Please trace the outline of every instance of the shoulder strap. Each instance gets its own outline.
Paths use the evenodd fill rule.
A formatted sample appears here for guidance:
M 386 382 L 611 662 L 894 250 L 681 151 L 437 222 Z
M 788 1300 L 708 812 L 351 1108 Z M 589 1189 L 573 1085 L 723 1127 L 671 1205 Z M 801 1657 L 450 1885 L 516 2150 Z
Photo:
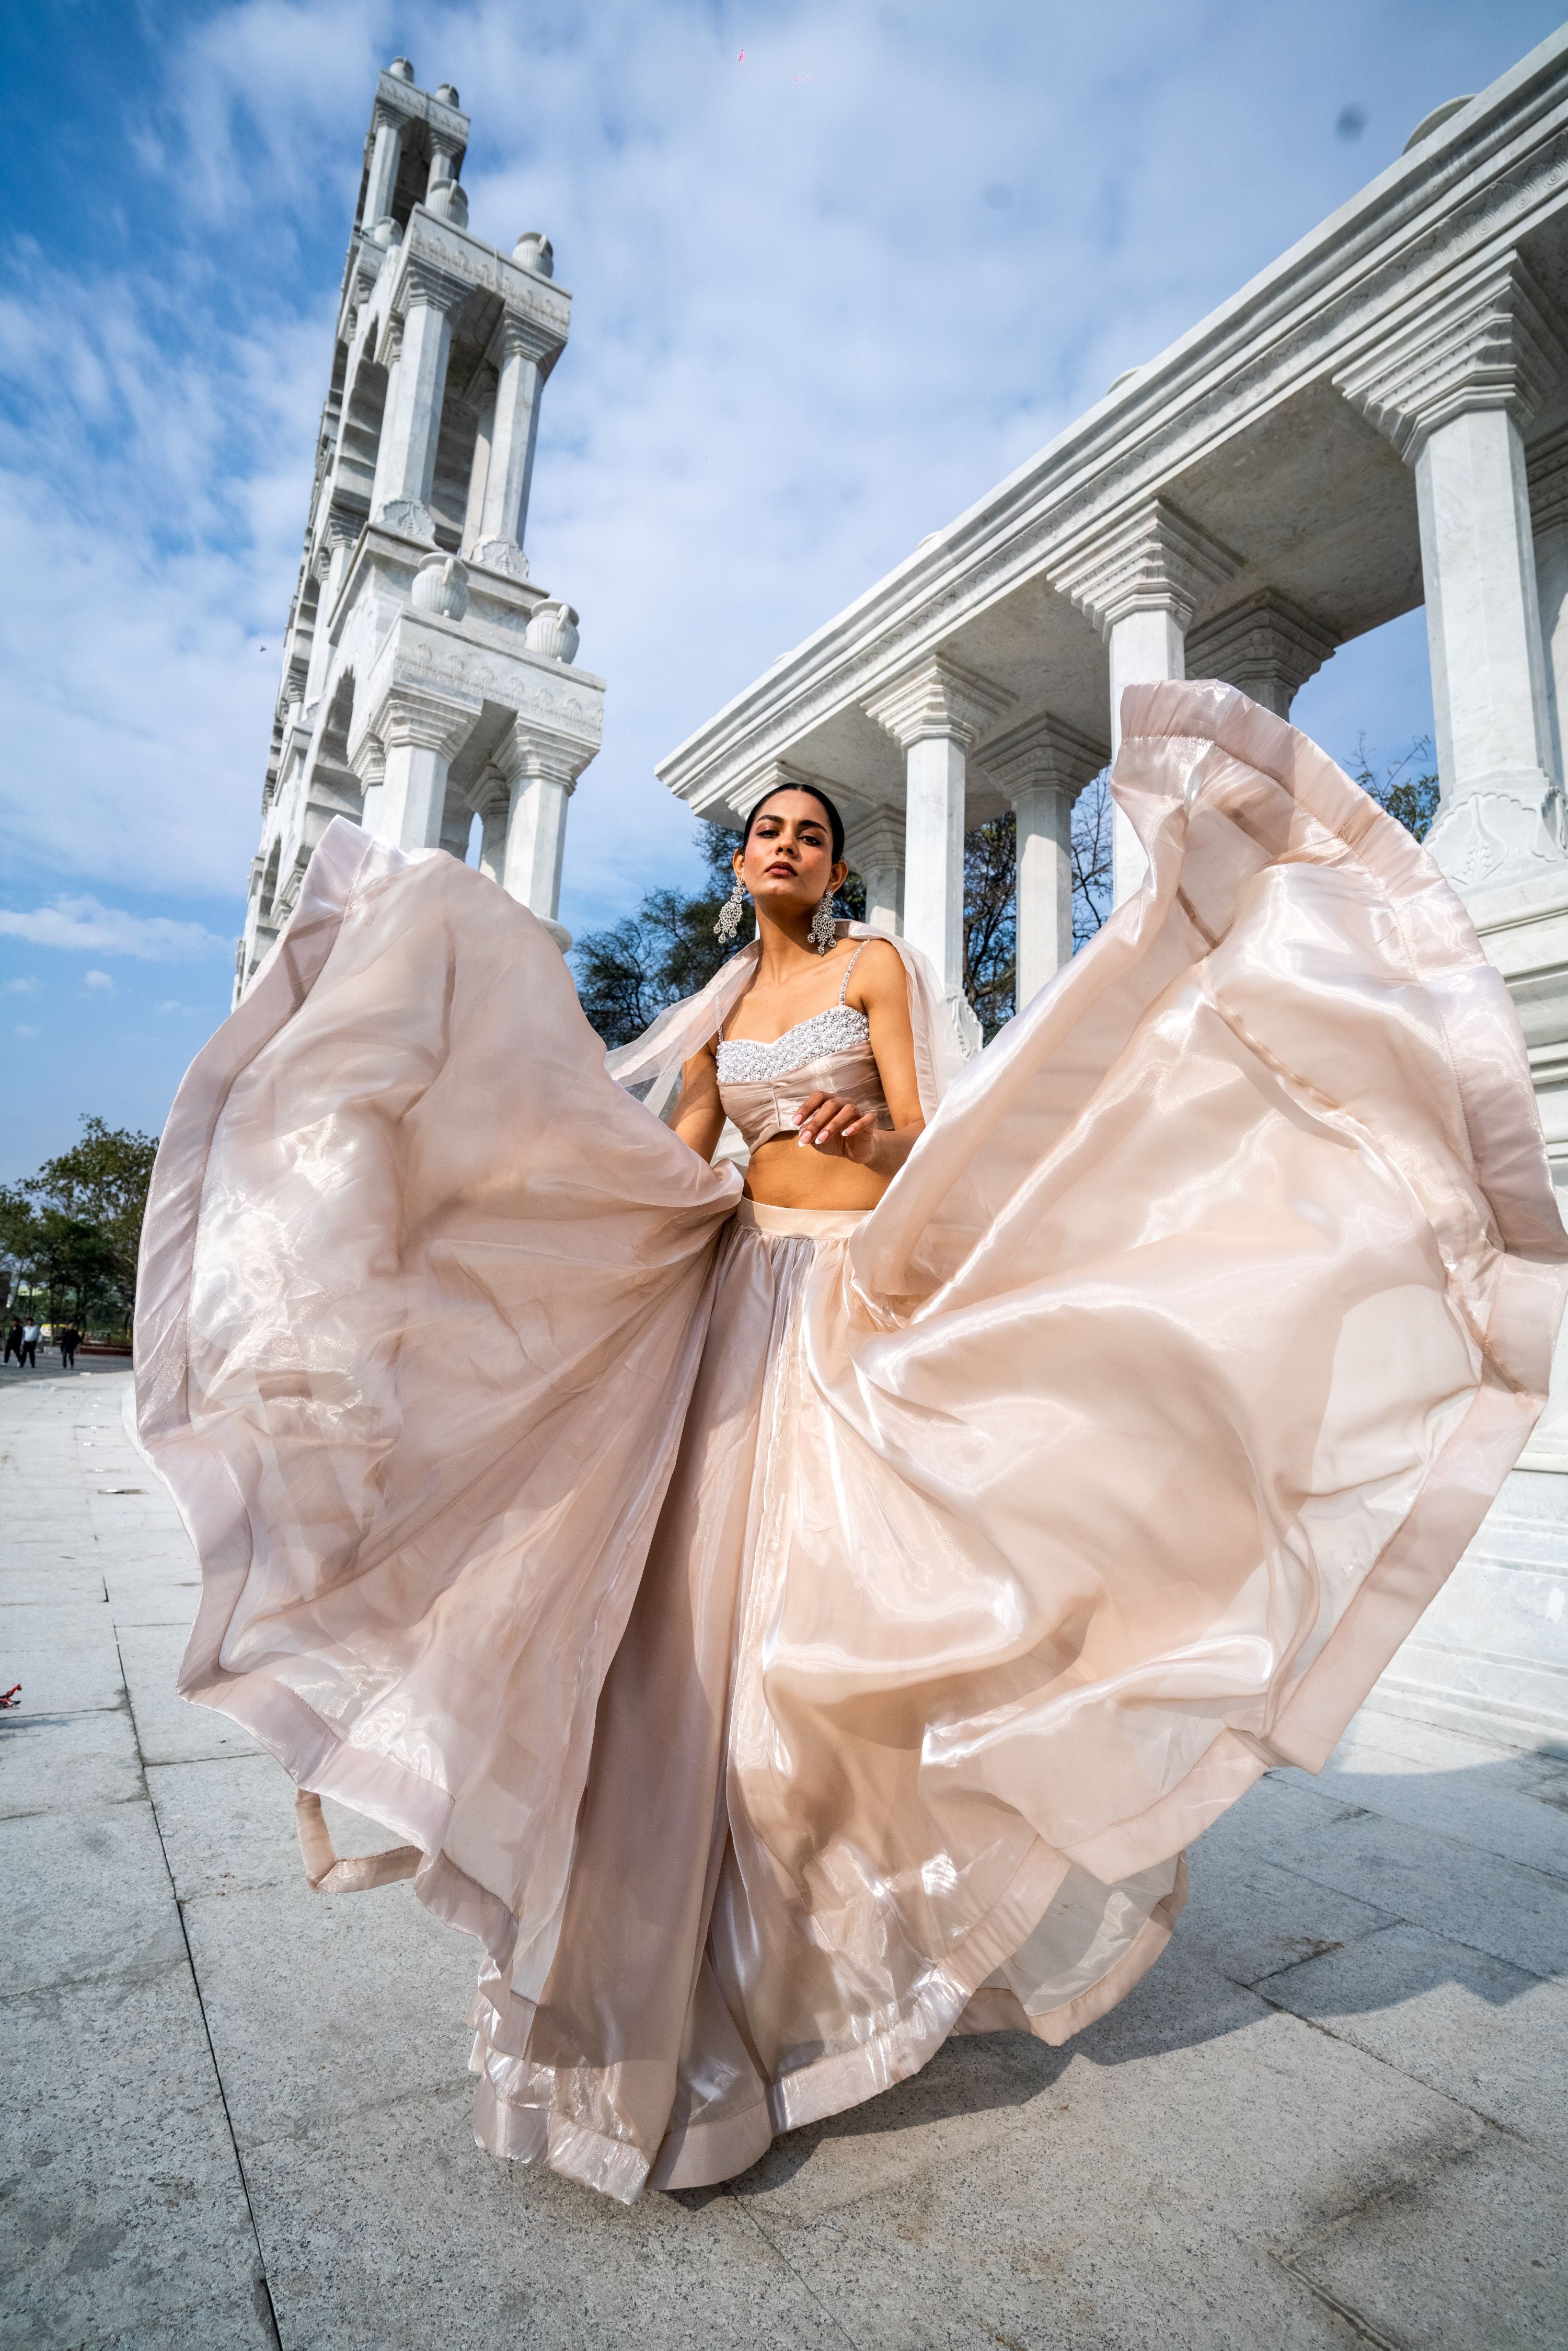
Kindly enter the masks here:
M 863 950 L 866 941 L 862 940 L 856 947 L 845 967 L 838 1001 L 841 1006 L 844 1004 L 850 977 L 860 955 Z

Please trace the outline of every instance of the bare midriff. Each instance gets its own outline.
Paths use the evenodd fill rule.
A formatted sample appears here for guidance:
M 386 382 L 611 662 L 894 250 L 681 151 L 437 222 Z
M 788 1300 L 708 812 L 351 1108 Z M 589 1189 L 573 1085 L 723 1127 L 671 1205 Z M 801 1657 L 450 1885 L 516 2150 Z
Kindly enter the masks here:
M 873 1207 L 887 1190 L 889 1178 L 846 1157 L 833 1144 L 801 1146 L 794 1136 L 787 1134 L 766 1140 L 750 1153 L 744 1196 L 766 1206 L 808 1209 L 851 1209 Z

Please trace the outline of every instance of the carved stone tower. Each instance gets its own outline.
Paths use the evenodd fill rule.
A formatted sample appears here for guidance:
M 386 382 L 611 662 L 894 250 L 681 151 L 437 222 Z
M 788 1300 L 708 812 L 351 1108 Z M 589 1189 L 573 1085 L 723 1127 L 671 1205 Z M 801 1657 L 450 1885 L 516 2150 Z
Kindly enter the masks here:
M 405 58 L 380 75 L 344 277 L 300 571 L 291 610 L 235 992 L 237 1002 L 287 918 L 316 842 L 333 816 L 346 816 L 396 845 L 465 853 L 477 814 L 482 869 L 548 924 L 564 950 L 570 941 L 557 921 L 568 798 L 601 741 L 604 682 L 575 667 L 577 613 L 532 581 L 523 545 L 542 386 L 568 340 L 570 296 L 552 282 L 552 247 L 539 233 L 524 234 L 509 259 L 469 233 L 460 173 L 469 131 L 454 87 L 422 92 Z

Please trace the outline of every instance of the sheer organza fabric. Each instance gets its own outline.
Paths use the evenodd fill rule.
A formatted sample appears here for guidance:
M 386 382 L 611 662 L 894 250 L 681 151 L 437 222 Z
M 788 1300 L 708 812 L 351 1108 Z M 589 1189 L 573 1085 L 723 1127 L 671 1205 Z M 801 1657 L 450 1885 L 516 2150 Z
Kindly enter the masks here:
M 1132 690 L 1113 785 L 1150 857 L 1148 885 L 981 1056 L 963 1067 L 929 976 L 905 949 L 929 1130 L 873 1212 L 822 1220 L 737 1205 L 738 1177 L 699 1163 L 660 1123 L 680 1066 L 750 977 L 743 957 L 607 1067 L 547 933 L 486 880 L 437 853 L 407 859 L 336 824 L 315 853 L 297 914 L 253 991 L 188 1073 L 161 1151 L 143 1246 L 137 1368 L 141 1434 L 180 1501 L 204 1573 L 182 1690 L 243 1723 L 308 1788 L 344 1799 L 419 1848 L 418 1895 L 486 1947 L 475 2018 L 480 2137 L 621 2196 L 732 2174 L 781 2129 L 862 2099 L 920 2065 L 950 2032 L 1009 2025 L 1060 2041 L 1112 2004 L 1157 1955 L 1183 1899 L 1183 1847 L 1272 1761 L 1316 1767 L 1479 1522 L 1543 1401 L 1567 1258 L 1515 1014 L 1458 902 L 1419 848 L 1302 737 L 1224 686 Z

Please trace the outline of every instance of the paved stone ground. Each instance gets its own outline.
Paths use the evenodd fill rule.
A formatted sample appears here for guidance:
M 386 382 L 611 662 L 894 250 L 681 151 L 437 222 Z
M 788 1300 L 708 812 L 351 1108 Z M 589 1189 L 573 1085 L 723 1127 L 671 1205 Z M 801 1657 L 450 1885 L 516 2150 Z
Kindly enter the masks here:
M 287 1780 L 234 1729 L 172 1695 L 196 1573 L 172 1510 L 121 1434 L 124 1372 L 7 1375 L 0 1391 L 0 1687 L 23 1680 L 24 1708 L 0 1716 L 5 1894 L 2 2345 L 310 2351 L 778 2346 L 883 2351 L 1044 2351 L 1053 2346 L 1300 2351 L 1354 2344 L 1490 2351 L 1567 2343 L 1568 1762 L 1367 1712 L 1321 1779 L 1270 1773 L 1195 1850 L 1193 1897 L 1170 1953 L 1118 2011 L 1063 2052 L 1013 2036 L 956 2043 L 918 2077 L 869 2105 L 789 2137 L 729 2189 L 614 2206 L 556 2179 L 492 2162 L 471 2143 L 463 2013 L 474 1973 L 469 1945 L 424 1914 L 405 1886 L 334 1900 L 310 1896 L 298 1869 Z

